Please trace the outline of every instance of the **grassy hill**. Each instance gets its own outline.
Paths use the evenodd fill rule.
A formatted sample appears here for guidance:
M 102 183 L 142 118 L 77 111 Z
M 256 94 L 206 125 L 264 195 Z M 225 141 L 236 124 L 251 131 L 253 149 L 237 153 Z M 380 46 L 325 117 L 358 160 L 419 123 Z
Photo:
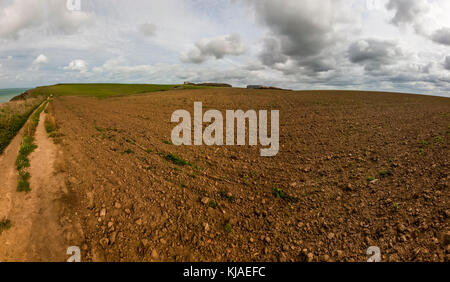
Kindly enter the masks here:
M 49 86 L 38 87 L 29 91 L 30 95 L 35 96 L 43 95 L 48 96 L 48 95 L 59 96 L 85 96 L 102 98 L 122 96 L 132 95 L 160 91 L 165 91 L 175 89 L 191 89 L 212 88 L 207 86 L 187 85 L 176 85 L 142 84 L 112 84 L 102 83 L 100 84 L 60 84 Z

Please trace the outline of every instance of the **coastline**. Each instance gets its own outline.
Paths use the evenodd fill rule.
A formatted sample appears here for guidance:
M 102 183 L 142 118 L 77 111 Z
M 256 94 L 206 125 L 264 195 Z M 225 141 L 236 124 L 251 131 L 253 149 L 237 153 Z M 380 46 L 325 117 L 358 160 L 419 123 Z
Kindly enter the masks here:
M 6 103 L 27 92 L 31 88 L 7 88 L 3 89 L 0 89 L 0 104 Z

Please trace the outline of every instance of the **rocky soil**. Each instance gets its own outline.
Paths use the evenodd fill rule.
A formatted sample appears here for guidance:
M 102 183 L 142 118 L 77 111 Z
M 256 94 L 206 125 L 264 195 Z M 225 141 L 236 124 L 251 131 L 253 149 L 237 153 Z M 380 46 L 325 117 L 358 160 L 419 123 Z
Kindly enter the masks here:
M 84 261 L 364 261 L 370 257 L 365 253 L 370 246 L 379 246 L 383 261 L 450 261 L 449 199 L 450 167 L 450 98 L 385 93 L 349 92 L 291 92 L 272 90 L 208 89 L 170 91 L 137 96 L 106 99 L 71 97 L 55 98 L 54 107 L 61 138 L 60 148 L 63 152 L 65 165 L 61 168 L 70 191 L 68 219 L 81 222 L 84 236 L 79 243 Z M 170 133 L 175 124 L 170 123 L 171 114 L 178 109 L 193 111 L 193 101 L 203 101 L 203 109 L 216 109 L 223 112 L 227 109 L 280 110 L 280 150 L 277 156 L 269 158 L 261 157 L 258 146 L 177 146 L 170 144 Z M 179 166 L 166 157 L 169 152 L 190 163 Z

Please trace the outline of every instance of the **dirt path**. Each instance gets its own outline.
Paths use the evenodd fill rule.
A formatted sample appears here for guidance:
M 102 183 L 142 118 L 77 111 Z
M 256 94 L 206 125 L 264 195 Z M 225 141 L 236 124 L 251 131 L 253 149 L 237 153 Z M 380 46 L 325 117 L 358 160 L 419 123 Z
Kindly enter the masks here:
M 45 113 L 41 112 L 40 121 L 35 134 L 35 143 L 39 146 L 30 156 L 31 192 L 27 193 L 16 192 L 17 180 L 17 172 L 15 168 L 15 161 L 22 137 L 21 132 L 17 135 L 0 159 L 0 179 L 6 179 L 0 187 L 0 217 L 6 217 L 11 220 L 12 227 L 0 235 L 0 261 L 63 261 L 67 260 L 66 251 L 68 246 L 66 242 L 71 240 L 71 227 L 62 228 L 60 218 L 63 211 L 62 199 L 66 193 L 62 176 L 55 173 L 55 163 L 57 159 L 58 149 L 49 138 L 44 128 Z

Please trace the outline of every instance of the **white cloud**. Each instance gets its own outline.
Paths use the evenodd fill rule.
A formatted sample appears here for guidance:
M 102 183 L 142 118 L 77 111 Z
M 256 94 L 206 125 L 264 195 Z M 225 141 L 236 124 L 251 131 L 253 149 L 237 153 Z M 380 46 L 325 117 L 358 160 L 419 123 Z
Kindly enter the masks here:
M 34 65 L 36 65 L 48 63 L 49 60 L 48 60 L 47 56 L 43 55 L 45 54 L 40 54 L 33 62 Z
M 23 32 L 40 30 L 49 33 L 63 33 L 70 34 L 75 32 L 82 26 L 92 20 L 91 14 L 79 11 L 77 12 L 69 11 L 66 6 L 66 1 L 60 0 L 12 0 L 10 1 L 4 1 L 0 2 L 0 39 L 18 39 Z
M 182 62 L 201 63 L 211 58 L 221 59 L 228 55 L 232 55 L 236 56 L 241 55 L 246 51 L 246 47 L 244 43 L 238 34 L 234 33 L 230 35 L 225 35 L 217 37 L 211 38 L 205 38 L 200 40 L 195 44 L 195 48 L 190 51 L 186 54 L 181 55 Z
M 87 64 L 84 60 L 78 59 L 74 60 L 72 60 L 68 65 L 64 67 L 64 70 L 67 70 L 78 71 L 82 73 L 85 73 L 87 70 Z

